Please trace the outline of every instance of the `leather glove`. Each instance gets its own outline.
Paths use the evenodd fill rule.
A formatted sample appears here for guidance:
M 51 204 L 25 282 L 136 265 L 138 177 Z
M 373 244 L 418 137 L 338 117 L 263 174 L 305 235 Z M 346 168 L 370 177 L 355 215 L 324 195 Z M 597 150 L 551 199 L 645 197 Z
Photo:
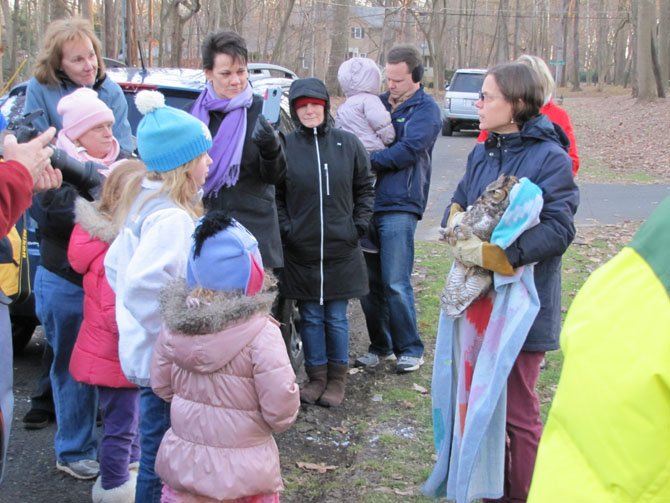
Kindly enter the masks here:
M 465 214 L 462 207 L 457 203 L 452 203 L 446 223 L 446 227 L 444 224 L 440 227 L 438 231 L 439 235 L 439 239 L 443 241 L 447 241 L 449 232 L 460 223 Z
M 453 245 L 452 250 L 455 257 L 466 266 L 476 265 L 488 270 L 504 275 L 509 276 L 514 275 L 514 269 L 508 260 L 503 250 L 498 246 L 482 240 L 473 234 L 470 238 L 458 241 Z
M 252 133 L 252 139 L 259 149 L 262 156 L 267 159 L 274 158 L 279 153 L 281 146 L 278 136 L 273 128 L 264 116 L 261 113 L 258 117 Z

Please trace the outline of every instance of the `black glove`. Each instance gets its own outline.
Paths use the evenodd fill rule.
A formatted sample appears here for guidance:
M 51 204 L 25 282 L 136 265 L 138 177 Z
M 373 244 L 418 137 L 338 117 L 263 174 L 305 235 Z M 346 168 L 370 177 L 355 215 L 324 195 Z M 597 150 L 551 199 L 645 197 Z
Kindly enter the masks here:
M 252 133 L 252 139 L 259 149 L 263 158 L 274 158 L 280 151 L 281 147 L 279 139 L 273 128 L 264 116 L 261 113 L 258 117 Z

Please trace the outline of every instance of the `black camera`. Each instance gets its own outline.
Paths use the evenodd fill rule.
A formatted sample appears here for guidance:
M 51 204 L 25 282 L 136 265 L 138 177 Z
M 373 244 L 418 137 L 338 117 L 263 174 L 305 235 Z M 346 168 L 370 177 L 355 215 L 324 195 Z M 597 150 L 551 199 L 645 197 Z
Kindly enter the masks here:
M 91 161 L 82 162 L 72 157 L 62 150 L 52 146 L 53 152 L 51 159 L 51 165 L 55 168 L 60 169 L 63 175 L 63 180 L 75 186 L 79 192 L 91 194 L 101 185 L 104 178 L 98 170 L 107 170 L 107 166 Z M 8 125 L 7 130 L 11 131 L 16 137 L 18 143 L 24 143 L 28 142 L 40 134 L 40 131 L 34 126 L 33 121 L 44 114 L 44 111 L 40 109 L 25 115 L 20 118 L 13 121 Z

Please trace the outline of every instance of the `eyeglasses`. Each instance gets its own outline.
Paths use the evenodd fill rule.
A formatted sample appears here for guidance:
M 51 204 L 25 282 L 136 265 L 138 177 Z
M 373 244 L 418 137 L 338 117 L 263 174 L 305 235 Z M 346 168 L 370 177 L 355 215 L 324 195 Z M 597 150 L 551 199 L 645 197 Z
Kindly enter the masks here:
M 490 95 L 486 93 L 480 91 L 479 94 L 479 100 L 480 100 L 486 103 L 490 102 L 496 99 L 501 97 L 502 96 L 498 96 Z

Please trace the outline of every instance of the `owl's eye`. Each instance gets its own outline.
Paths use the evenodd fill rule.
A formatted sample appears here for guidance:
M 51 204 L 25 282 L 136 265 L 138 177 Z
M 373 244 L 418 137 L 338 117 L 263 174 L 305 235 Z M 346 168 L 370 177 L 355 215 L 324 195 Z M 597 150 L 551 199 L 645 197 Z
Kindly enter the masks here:
M 505 198 L 506 196 L 506 194 L 504 190 L 501 189 L 497 189 L 493 191 L 492 197 L 496 200 L 501 200 Z

